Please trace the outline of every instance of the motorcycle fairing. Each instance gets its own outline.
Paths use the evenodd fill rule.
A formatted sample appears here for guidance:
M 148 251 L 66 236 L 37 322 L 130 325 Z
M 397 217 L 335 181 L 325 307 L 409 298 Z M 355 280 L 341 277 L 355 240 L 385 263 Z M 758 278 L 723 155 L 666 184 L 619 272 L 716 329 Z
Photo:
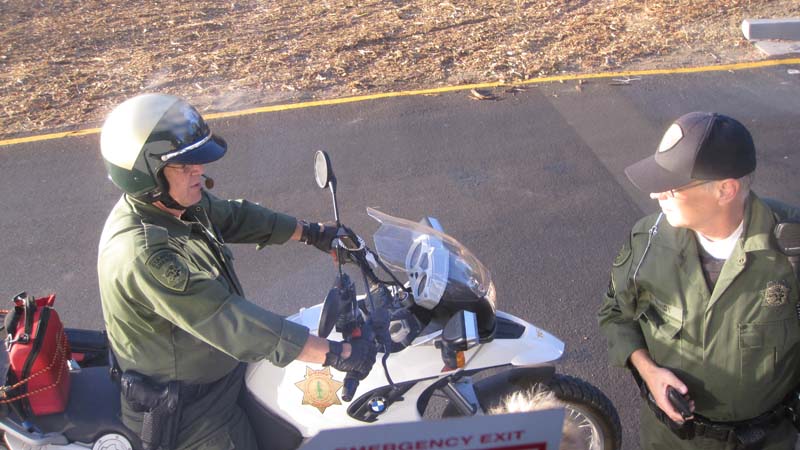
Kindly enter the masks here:
M 388 215 L 372 208 L 367 208 L 367 213 L 381 224 L 373 236 L 376 252 L 384 263 L 397 274 L 409 281 L 417 304 L 431 310 L 449 297 L 456 301 L 474 300 L 482 299 L 489 294 L 492 281 L 490 272 L 467 248 L 450 236 L 427 225 Z
M 485 346 L 479 346 L 471 359 L 468 352 L 466 369 L 474 367 L 488 367 L 510 363 L 514 366 L 536 366 L 555 361 L 561 358 L 564 352 L 564 343 L 553 335 L 513 315 L 498 311 L 497 318 L 522 325 L 525 329 L 522 335 L 517 339 L 494 339 L 491 343 L 491 351 L 481 351 Z
M 294 384 L 305 379 L 306 369 L 323 370 L 321 365 L 295 361 L 282 368 L 273 365 L 267 361 L 247 365 L 246 384 L 256 400 L 287 421 L 297 426 L 302 436 L 309 437 L 324 429 L 359 426 L 365 423 L 344 413 L 352 402 L 344 402 L 340 405 L 332 405 L 321 412 L 315 407 L 303 404 L 303 391 Z M 517 339 L 494 339 L 488 344 L 481 344 L 466 352 L 466 365 L 462 370 L 468 371 L 510 365 L 536 366 L 551 363 L 563 354 L 565 344 L 553 336 L 517 317 L 499 311 L 498 318 L 524 327 L 524 331 Z M 389 373 L 395 383 L 415 383 L 404 396 L 409 399 L 415 399 L 440 379 L 457 371 L 442 372 L 443 365 L 440 350 L 434 346 L 435 338 L 390 355 L 387 361 Z M 419 420 L 422 416 L 416 405 L 396 402 L 377 418 L 380 423 L 401 422 Z M 356 402 L 365 393 L 384 387 L 389 384 L 380 363 L 383 354 L 378 352 L 376 364 L 368 376 L 360 384 Z M 322 304 L 302 310 L 288 319 L 308 326 L 315 334 Z M 334 380 L 343 381 L 344 373 L 331 369 Z M 340 340 L 341 336 L 335 331 L 328 337 L 332 340 Z

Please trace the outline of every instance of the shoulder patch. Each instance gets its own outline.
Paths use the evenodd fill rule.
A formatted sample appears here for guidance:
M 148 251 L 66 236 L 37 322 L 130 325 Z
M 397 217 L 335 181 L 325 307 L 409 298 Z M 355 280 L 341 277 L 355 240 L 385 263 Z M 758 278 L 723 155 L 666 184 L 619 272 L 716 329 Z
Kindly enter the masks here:
M 180 292 L 184 291 L 188 283 L 189 273 L 187 264 L 184 258 L 174 251 L 167 249 L 163 249 L 152 254 L 148 259 L 146 265 L 148 269 L 155 279 L 159 281 L 163 286 L 174 291 Z
M 615 258 L 613 264 L 614 267 L 618 267 L 625 263 L 629 259 L 631 255 L 631 247 L 629 242 L 625 242 Z

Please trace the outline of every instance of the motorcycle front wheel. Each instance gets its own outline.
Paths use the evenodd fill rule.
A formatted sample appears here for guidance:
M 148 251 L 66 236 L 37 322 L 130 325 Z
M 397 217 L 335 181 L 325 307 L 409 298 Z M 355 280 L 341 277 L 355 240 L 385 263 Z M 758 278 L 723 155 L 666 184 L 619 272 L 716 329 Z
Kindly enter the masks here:
M 552 393 L 565 409 L 565 433 L 561 448 L 596 450 L 617 450 L 621 448 L 622 432 L 618 413 L 609 399 L 597 388 L 584 380 L 566 375 L 556 374 L 549 379 L 533 383 L 523 383 L 513 377 L 489 383 L 476 383 L 475 388 L 479 403 L 487 414 L 530 411 L 550 408 L 546 401 L 540 401 Z M 454 405 L 448 405 L 443 412 L 443 417 L 455 417 L 460 415 Z M 506 401 L 509 397 L 513 399 L 510 405 Z
M 596 387 L 581 379 L 564 375 L 556 375 L 544 385 L 554 393 L 557 398 L 565 404 L 565 421 L 570 423 L 577 427 L 581 441 L 585 443 L 585 448 L 596 450 L 612 449 L 616 450 L 621 448 L 621 426 L 618 414 L 610 400 Z

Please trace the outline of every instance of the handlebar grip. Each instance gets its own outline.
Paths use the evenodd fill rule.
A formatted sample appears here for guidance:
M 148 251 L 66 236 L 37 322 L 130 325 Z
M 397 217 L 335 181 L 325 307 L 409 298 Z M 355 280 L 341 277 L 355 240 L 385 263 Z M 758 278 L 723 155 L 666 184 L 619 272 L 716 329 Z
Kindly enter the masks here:
M 342 399 L 345 401 L 350 402 L 353 398 L 359 385 L 360 381 L 356 376 L 348 372 L 345 377 L 342 395 Z

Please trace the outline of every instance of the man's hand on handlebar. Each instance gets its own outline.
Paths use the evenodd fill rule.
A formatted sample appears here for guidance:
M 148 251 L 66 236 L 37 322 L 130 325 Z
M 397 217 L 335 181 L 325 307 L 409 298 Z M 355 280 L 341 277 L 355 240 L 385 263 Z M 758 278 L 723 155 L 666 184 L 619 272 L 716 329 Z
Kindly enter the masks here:
M 369 373 L 375 362 L 377 352 L 377 348 L 372 341 L 360 338 L 354 338 L 349 343 L 351 347 L 351 351 L 348 357 L 343 357 L 343 342 L 329 342 L 330 350 L 326 355 L 324 365 L 333 367 L 340 371 L 350 374 L 359 380 L 363 380 Z
M 312 223 L 302 222 L 302 232 L 300 240 L 308 245 L 312 245 L 321 251 L 327 253 L 331 251 L 333 240 L 339 235 L 339 228 L 335 222 L 317 223 Z

